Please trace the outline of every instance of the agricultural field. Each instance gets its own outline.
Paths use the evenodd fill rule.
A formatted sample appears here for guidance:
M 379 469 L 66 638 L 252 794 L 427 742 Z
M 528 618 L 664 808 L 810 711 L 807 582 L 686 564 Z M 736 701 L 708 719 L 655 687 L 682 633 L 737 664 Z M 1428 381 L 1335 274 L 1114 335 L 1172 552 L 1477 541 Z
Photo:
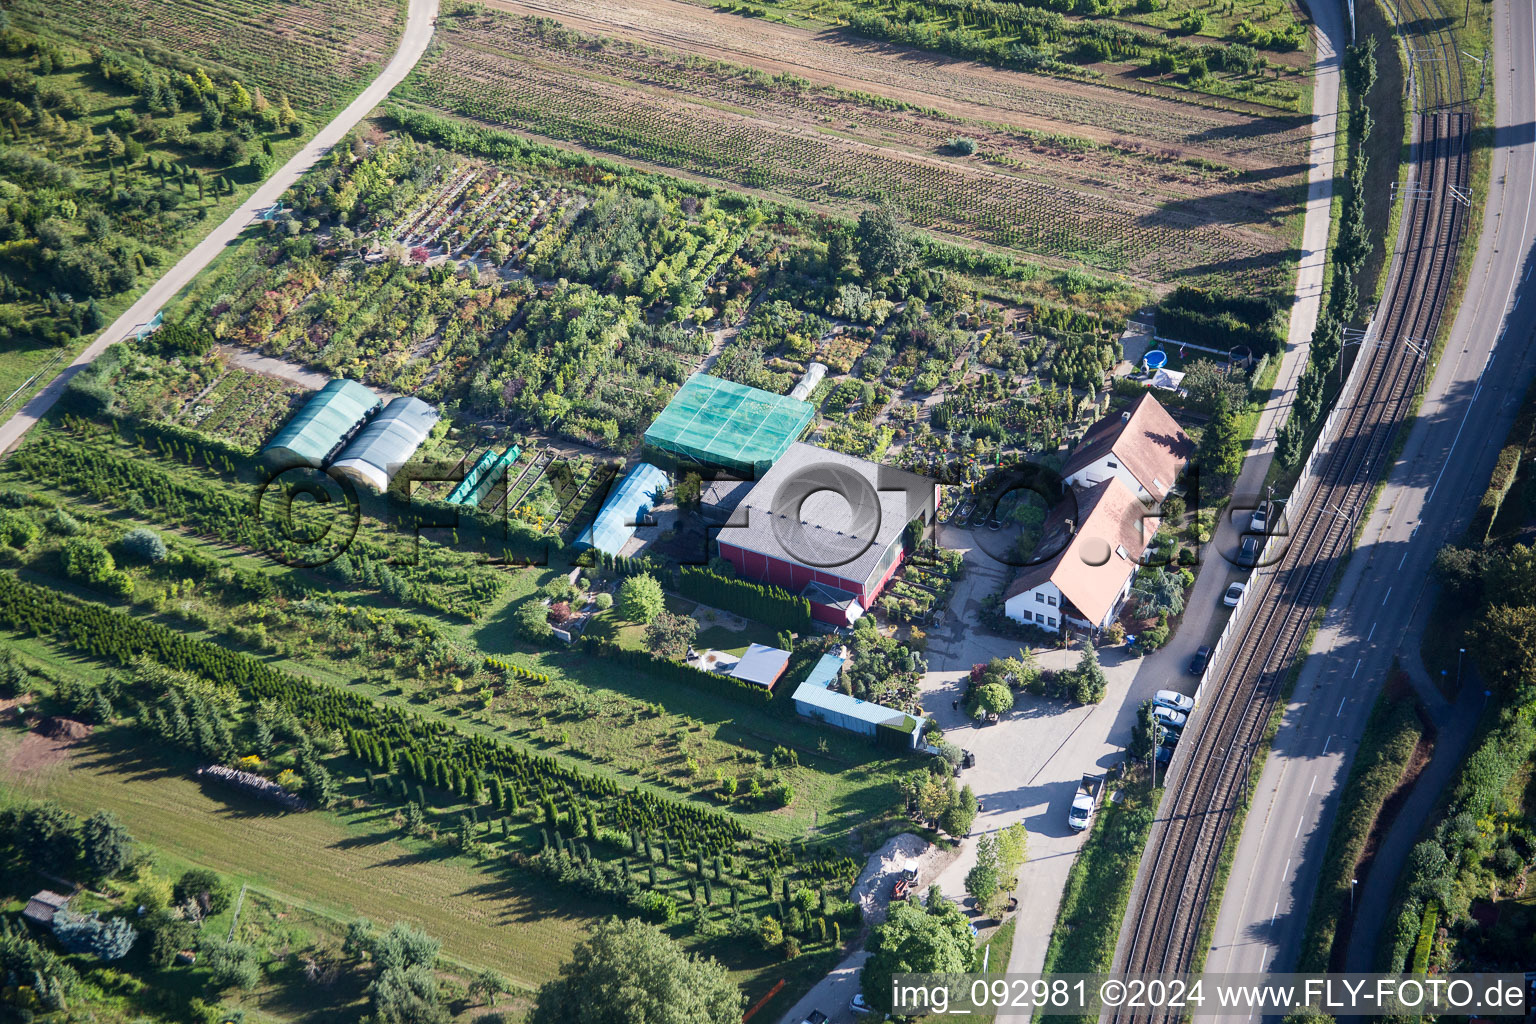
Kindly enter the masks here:
M 917 4 L 880 0 L 715 0 L 715 8 L 747 17 L 773 16 L 798 24 L 844 26 L 850 34 L 941 52 L 1035 74 L 1099 83 L 1108 87 L 1157 94 L 1184 92 L 1192 102 L 1294 111 L 1301 96 L 1308 26 L 1300 7 L 1289 0 L 1066 0 L 972 3 L 938 0 Z
M 51 799 L 82 815 L 102 806 L 115 807 L 132 835 L 183 863 L 201 865 L 305 904 L 319 905 L 346 919 L 360 915 L 378 921 L 405 920 L 446 941 L 448 953 L 460 961 L 500 970 L 524 986 L 550 974 L 571 949 L 591 907 L 567 906 L 568 918 L 551 914 L 548 904 L 540 905 L 535 888 L 488 890 L 467 901 L 459 895 L 484 881 L 471 863 L 422 855 L 424 849 L 389 823 L 394 809 L 375 806 L 347 808 L 336 815 L 276 815 L 191 777 L 194 760 L 146 756 L 131 737 L 106 730 L 68 751 L 66 757 L 23 776 L 0 768 L 0 780 L 12 799 Z M 21 735 L 7 731 L 0 749 L 0 766 L 9 762 Z M 378 875 L 389 876 L 388 884 L 357 884 Z M 519 928 L 505 927 L 507 920 L 521 921 Z
M 833 371 L 815 397 L 823 412 L 816 439 L 852 454 L 903 455 L 904 464 L 930 466 L 958 453 L 947 434 L 966 432 L 1012 451 L 1044 450 L 1085 410 L 1070 391 L 1090 388 L 1119 358 L 1111 329 L 1137 293 L 1087 275 L 1001 264 L 1017 302 L 988 301 L 937 267 L 912 266 L 898 284 L 930 296 L 928 304 L 876 299 L 848 258 L 855 243 L 845 228 L 807 230 L 793 214 L 737 203 L 728 194 L 657 188 L 647 175 L 630 182 L 590 164 L 520 157 L 507 135 L 494 140 L 507 151 L 492 161 L 416 138 L 456 131 L 451 121 L 411 123 L 394 131 L 370 128 L 345 157 L 319 169 L 292 191 L 293 213 L 227 255 L 170 314 L 199 319 L 219 342 L 456 408 L 461 425 L 424 448 L 421 458 L 468 468 L 492 443 L 517 443 L 519 460 L 486 509 L 569 541 L 589 498 L 600 498 L 613 471 L 599 464 L 629 451 L 687 374 L 707 366 L 716 375 L 783 392 L 817 359 Z M 1010 411 L 1012 419 L 1035 423 L 1035 434 L 1016 437 L 933 410 L 933 398 L 965 382 L 975 361 L 986 365 L 1000 390 L 1048 417 Z M 838 252 L 810 244 L 808 236 L 834 237 Z M 133 396 L 116 393 L 113 409 L 137 408 Z M 452 485 L 431 484 L 426 494 L 445 498 Z M 1033 288 L 1050 301 L 1027 301 L 1021 291 Z M 542 440 L 563 448 L 565 457 L 539 447 Z
M 392 53 L 407 9 L 404 0 L 316 0 L 299 5 L 270 0 L 237 3 L 184 0 L 107 0 L 98 4 L 81 0 L 16 0 L 7 7 L 17 26 L 84 44 L 141 51 L 146 58 L 189 72 L 200 66 L 206 73 L 240 80 L 248 91 L 261 87 L 274 101 L 283 94 L 308 117 L 324 118 L 382 69 Z
M 247 450 L 254 451 L 288 418 L 302 389 L 289 381 L 232 366 L 221 352 L 213 351 L 199 358 L 164 359 L 147 352 L 137 352 L 122 361 L 103 364 L 112 368 L 101 373 L 121 412 L 151 420 L 184 426 L 204 436 Z
M 1288 276 L 1290 227 L 1299 193 L 1283 183 L 1269 182 L 1263 190 L 1244 190 L 1241 171 L 1060 137 L 1017 133 L 1004 124 L 967 119 L 684 55 L 677 51 L 610 41 L 606 45 L 547 20 L 507 17 L 466 7 L 439 23 L 444 44 L 396 94 L 419 104 L 712 180 L 737 183 L 791 200 L 848 212 L 889 198 L 915 226 L 1148 282 L 1236 280 L 1257 291 L 1281 289 Z
M 586 0 L 555 4 L 539 0 L 485 0 L 487 6 L 526 16 L 548 17 L 581 32 L 680 50 L 703 58 L 746 66 L 773 75 L 790 75 L 816 84 L 1048 134 L 1070 134 L 1092 142 L 1151 152 L 1178 147 L 1172 155 L 1210 160 L 1244 169 L 1274 167 L 1301 155 L 1292 134 L 1303 128 L 1303 119 L 1269 109 L 1244 112 L 1191 101 L 1188 93 L 1154 94 L 1115 89 L 1091 81 L 1069 81 L 908 48 L 829 31 L 826 22 L 808 21 L 804 27 L 778 19 L 743 17 L 681 0 L 623 0 L 609 5 Z
M 300 233 L 278 249 L 289 257 L 277 262 L 250 258 L 269 245 L 252 240 L 232 255 L 201 309 L 218 340 L 432 402 L 450 401 L 487 422 L 526 421 L 583 443 L 622 450 L 633 441 L 703 354 L 700 336 L 640 316 L 645 307 L 665 300 L 685 316 L 704 301 L 703 285 L 724 272 L 752 225 L 751 219 L 695 198 L 683 208 L 602 187 L 601 175 L 532 175 L 379 132 L 358 162 L 325 168 L 292 194 L 299 218 L 341 218 L 319 233 Z M 447 272 L 443 258 L 466 261 L 464 272 Z M 275 227 L 302 227 L 294 218 Z
M 352 558 L 317 570 L 275 570 L 269 560 L 231 551 L 253 539 L 232 534 L 211 545 L 185 490 L 159 502 L 160 489 L 196 477 L 225 476 L 207 489 L 234 502 L 249 492 L 228 474 L 209 474 L 151 446 L 141 446 L 77 425 L 71 432 L 46 429 L 0 469 L 0 487 L 20 489 L 69 508 L 81 535 L 108 546 L 140 526 L 166 532 L 177 541 L 165 562 L 146 566 L 124 556 L 119 576 L 92 581 L 61 565 L 63 541 L 39 539 L 25 564 L 58 576 L 65 587 L 98 599 L 128 590 L 131 605 L 175 628 L 187 628 L 264 656 L 304 676 L 352 688 L 400 709 L 431 708 L 475 731 L 512 738 L 563 757 L 578 757 L 609 777 L 635 779 L 692 799 L 714 802 L 722 774 L 771 760 L 776 746 L 799 751 L 796 764 L 781 769 L 797 790 L 821 792 L 848 811 L 835 820 L 822 812 L 823 834 L 843 833 L 880 816 L 889 806 L 887 763 L 877 758 L 861 770 L 819 748 L 823 733 L 778 707 L 762 710 L 627 669 L 540 649 L 519 637 L 514 611 L 528 600 L 536 601 L 562 578 L 553 568 L 500 573 L 423 539 L 417 567 L 375 565 L 364 556 L 383 532 L 378 523 L 363 533 Z M 808 798 L 787 809 L 739 808 L 754 825 L 774 835 L 793 836 L 826 804 Z M 141 498 L 129 514 L 113 511 L 114 477 L 127 462 L 139 466 Z M 473 619 L 459 576 L 468 571 L 473 582 L 488 574 L 498 589 Z M 488 655 L 551 677 L 530 681 L 486 661 Z M 587 573 L 593 594 L 604 584 L 603 570 Z M 732 733 L 746 725 L 752 738 Z
M 928 731 L 940 756 L 913 755 L 912 732 L 886 725 L 857 743 L 799 715 L 791 695 L 823 655 L 847 646 L 849 666 L 834 684 L 855 698 L 918 709 L 925 631 L 962 590 L 959 554 L 920 545 L 846 637 L 813 630 L 806 599 L 676 556 L 682 525 L 661 529 L 654 550 L 577 553 L 577 538 L 689 375 L 700 371 L 783 394 L 822 366 L 805 441 L 963 484 L 1007 463 L 1051 463 L 1107 408 L 1131 312 L 1173 288 L 1195 314 L 1243 305 L 1222 322 L 1270 352 L 1289 290 L 1306 121 L 1295 20 L 1279 0 L 1147 0 L 1069 16 L 1032 5 L 911 6 L 899 33 L 882 1 L 728 10 L 676 0 L 563 4 L 554 21 L 521 0 L 443 4 L 434 41 L 412 76 L 163 309 L 164 326 L 106 349 L 0 465 L 0 817 L 37 799 L 81 816 L 110 807 L 164 869 L 207 867 L 246 887 L 251 914 L 229 934 L 259 949 L 260 978 L 223 986 L 223 952 L 176 975 L 187 1017 L 316 1019 L 293 987 L 345 962 L 326 1019 L 400 1019 L 377 1010 L 391 986 L 413 988 L 430 1011 L 419 1020 L 492 1019 L 466 982 L 488 967 L 510 980 L 524 1010 L 600 919 L 650 923 L 668 948 L 719 958 L 733 987 L 722 1020 L 778 1017 L 862 936 L 854 883 L 867 856 L 898 832 L 949 842 L 971 833 L 976 797 L 955 779 L 959 748 Z M 0 25 L 4 340 L 61 360 L 378 70 L 403 20 L 404 0 L 223 4 L 16 0 Z M 442 414 L 385 494 L 358 493 L 303 467 L 273 477 L 259 450 L 318 384 L 337 376 Z M 692 645 L 725 654 L 768 642 L 791 652 L 774 691 L 696 666 Z M 406 921 L 445 945 L 391 977 L 355 917 Z M 120 871 L 83 874 L 125 922 L 132 902 Z M 119 1009 L 161 982 L 135 960 L 124 971 Z M 506 472 L 478 490 L 462 474 L 493 463 Z M 1025 537 L 1040 518 L 1032 506 L 1007 511 Z M 38 738 L 60 729 L 79 740 L 39 753 Z M 985 63 L 1033 46 L 1028 68 Z

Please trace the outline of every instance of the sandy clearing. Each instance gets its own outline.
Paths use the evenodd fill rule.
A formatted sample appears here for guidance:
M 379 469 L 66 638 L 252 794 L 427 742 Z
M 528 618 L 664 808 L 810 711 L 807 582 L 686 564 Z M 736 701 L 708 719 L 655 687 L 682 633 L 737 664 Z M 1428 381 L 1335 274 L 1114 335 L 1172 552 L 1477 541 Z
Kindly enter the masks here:
M 553 18 L 576 30 L 613 35 L 686 51 L 775 73 L 789 72 L 820 84 L 881 95 L 963 117 L 993 121 L 1028 130 L 1073 135 L 1101 143 L 1125 145 L 1133 138 L 1176 149 L 1181 156 L 1200 157 L 1248 170 L 1294 160 L 1303 130 L 1300 118 L 1257 117 L 1098 86 L 1015 72 L 919 50 L 850 38 L 835 32 L 816 33 L 776 23 L 717 12 L 679 0 L 617 0 L 608 4 L 585 0 L 485 0 L 488 6 L 523 15 Z

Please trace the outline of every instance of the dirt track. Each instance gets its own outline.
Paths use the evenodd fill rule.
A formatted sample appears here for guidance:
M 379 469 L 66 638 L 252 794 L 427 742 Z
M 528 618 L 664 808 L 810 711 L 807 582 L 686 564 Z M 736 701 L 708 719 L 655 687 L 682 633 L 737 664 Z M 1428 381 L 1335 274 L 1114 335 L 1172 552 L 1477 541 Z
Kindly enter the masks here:
M 1258 117 L 1098 86 L 1001 69 L 928 52 L 718 12 L 680 0 L 559 0 L 487 0 L 488 6 L 524 15 L 551 18 L 579 31 L 613 35 L 777 73 L 788 72 L 819 84 L 880 95 L 951 114 L 1040 132 L 1069 134 L 1096 142 L 1135 148 L 1136 141 L 1244 169 L 1286 166 L 1297 160 L 1303 131 L 1300 119 Z

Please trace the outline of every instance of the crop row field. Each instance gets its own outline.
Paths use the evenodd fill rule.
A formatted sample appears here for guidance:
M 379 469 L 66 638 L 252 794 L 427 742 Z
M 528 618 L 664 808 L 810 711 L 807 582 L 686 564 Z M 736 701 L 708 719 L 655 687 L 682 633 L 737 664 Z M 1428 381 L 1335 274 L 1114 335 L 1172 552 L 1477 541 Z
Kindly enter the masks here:
M 944 153 L 946 140 L 965 134 L 972 126 L 906 112 L 894 113 L 875 102 L 805 90 L 801 83 L 769 81 L 736 68 L 717 69 L 673 53 L 616 45 L 594 48 L 592 40 L 540 22 L 466 13 L 444 20 L 445 45 L 402 88 L 401 95 L 419 104 L 688 173 L 745 185 L 793 200 L 850 210 L 889 198 L 919 227 L 1152 282 L 1234 275 L 1255 291 L 1280 285 L 1289 256 L 1282 229 L 1295 196 L 1265 194 L 1262 200 L 1219 180 L 1209 182 L 1187 165 L 1170 169 L 1134 159 L 1117 187 L 1105 164 L 1029 142 L 1022 144 L 995 130 L 979 140 L 980 160 L 963 160 Z
M 317 113 L 333 108 L 385 66 L 404 21 L 405 0 L 371 3 L 366 0 L 312 0 L 301 5 L 270 0 L 231 3 L 227 0 L 17 0 L 6 7 L 21 26 L 90 43 L 136 50 L 186 67 L 203 66 L 211 75 L 216 68 L 242 80 L 247 87 L 261 87 L 275 98 L 285 92 L 295 106 Z
M 1074 0 L 1033 0 L 1029 3 L 963 0 L 715 0 L 717 9 L 751 17 L 770 15 L 797 22 L 833 26 L 855 35 L 992 63 L 1010 69 L 1156 95 L 1183 96 L 1193 102 L 1295 112 L 1304 93 L 1300 71 L 1306 62 L 1307 25 L 1298 7 L 1287 0 L 1151 0 L 1135 3 L 1081 3 Z
M 702 58 L 874 97 L 889 107 L 922 109 L 1000 125 L 1017 132 L 1069 137 L 1083 144 L 1246 171 L 1290 167 L 1302 157 L 1308 119 L 1274 112 L 1245 112 L 1185 102 L 1186 94 L 1156 95 L 1128 92 L 1085 81 L 1068 81 L 830 31 L 720 12 L 682 0 L 486 0 L 486 6 L 518 15 L 548 18 L 582 33 L 667 48 Z
M 414 246 L 362 259 L 340 246 L 317 247 L 304 235 L 305 249 L 277 263 L 243 258 L 202 313 L 220 340 L 429 401 L 456 400 L 479 415 L 508 422 L 525 418 L 546 429 L 561 423 L 570 438 L 606 447 L 643 430 L 701 355 L 702 338 L 642 320 L 639 305 L 622 301 L 627 290 L 642 304 L 671 297 L 689 312 L 704 296 L 703 286 L 741 244 L 741 222 L 720 210 L 702 210 L 694 219 L 668 215 L 660 205 L 606 191 L 573 193 L 569 182 L 542 180 L 475 194 L 461 182 L 513 180 L 499 168 L 404 140 L 384 144 L 335 179 L 342 202 L 356 202 L 354 224 L 391 239 L 408 238 Z M 466 255 L 469 249 L 484 259 L 466 274 L 434 274 L 423 281 L 414 269 L 445 255 Z M 630 233 L 656 217 L 670 225 L 651 245 L 634 247 Z M 414 198 L 399 195 L 416 171 L 442 165 L 441 180 L 429 178 Z M 375 202 L 369 183 L 387 176 L 388 201 Z M 566 287 L 534 285 L 529 270 L 545 281 L 568 280 Z M 514 191 L 527 196 L 520 206 L 504 201 Z M 597 290 L 582 282 L 614 287 L 620 294 Z

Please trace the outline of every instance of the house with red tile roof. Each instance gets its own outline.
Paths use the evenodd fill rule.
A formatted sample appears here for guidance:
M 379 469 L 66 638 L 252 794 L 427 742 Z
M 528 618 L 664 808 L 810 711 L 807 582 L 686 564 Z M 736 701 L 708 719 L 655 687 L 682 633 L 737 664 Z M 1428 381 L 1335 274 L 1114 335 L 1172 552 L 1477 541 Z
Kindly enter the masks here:
M 1085 488 L 1069 490 L 1067 497 L 1050 511 L 1031 561 L 1005 591 L 1005 614 L 1011 619 L 1048 631 L 1107 629 L 1112 624 L 1129 596 L 1138 564 L 1156 529 L 1156 520 L 1147 521 L 1147 510 L 1135 493 L 1114 475 Z
M 1062 476 L 1066 485 L 1082 488 L 1115 477 L 1147 505 L 1161 502 L 1185 468 L 1194 450 L 1194 443 L 1150 392 L 1139 397 L 1129 411 L 1101 419 L 1090 428 L 1063 467 Z

